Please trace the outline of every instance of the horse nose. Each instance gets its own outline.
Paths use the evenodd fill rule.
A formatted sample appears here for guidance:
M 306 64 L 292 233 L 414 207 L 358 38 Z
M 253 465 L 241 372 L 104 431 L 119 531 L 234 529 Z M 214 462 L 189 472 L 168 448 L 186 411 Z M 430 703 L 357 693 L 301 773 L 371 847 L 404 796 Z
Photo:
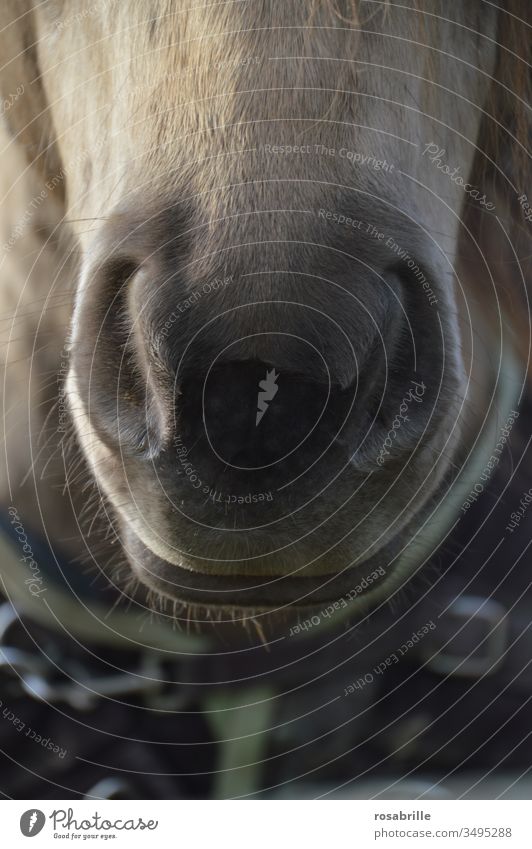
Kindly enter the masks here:
M 300 453 L 308 459 L 319 444 L 335 437 L 334 430 L 341 424 L 338 420 L 340 401 L 344 394 L 338 387 L 331 386 L 323 373 L 317 374 L 315 380 L 284 369 L 270 362 L 256 361 L 230 362 L 216 366 L 209 370 L 203 381 L 185 380 L 181 386 L 177 422 L 186 437 L 191 439 L 198 428 L 198 420 L 201 416 L 203 432 L 213 456 L 228 469 L 261 473 L 281 463 L 292 463 L 295 454 Z
M 330 270 L 331 281 L 303 271 L 255 273 L 257 256 L 244 254 L 232 265 L 190 268 L 198 248 L 172 239 L 173 248 L 158 248 L 162 233 L 174 233 L 175 222 L 162 220 L 135 227 L 130 212 L 106 223 L 86 270 L 76 309 L 71 362 L 76 378 L 76 391 L 86 406 L 92 429 L 109 448 L 142 460 L 161 462 L 184 474 L 173 446 L 194 452 L 193 463 L 209 463 L 209 481 L 231 470 L 232 482 L 252 471 L 265 476 L 306 469 L 323 456 L 324 461 L 312 468 L 316 479 L 329 475 L 329 444 L 349 463 L 386 438 L 418 362 L 423 364 L 433 343 L 424 296 L 420 293 L 417 279 L 410 279 L 377 256 L 378 275 L 354 262 L 340 261 Z M 417 403 L 394 439 L 389 455 L 402 454 L 414 444 L 424 420 Z M 286 254 L 286 264 L 297 266 L 296 257 Z

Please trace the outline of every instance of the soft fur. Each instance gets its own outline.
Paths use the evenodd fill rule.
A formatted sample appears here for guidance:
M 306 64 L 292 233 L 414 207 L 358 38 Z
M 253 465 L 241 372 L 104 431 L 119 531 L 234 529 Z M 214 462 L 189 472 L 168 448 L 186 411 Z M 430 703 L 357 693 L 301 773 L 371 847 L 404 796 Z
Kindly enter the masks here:
M 313 601 L 319 597 L 320 577 L 367 569 L 367 560 L 380 556 L 390 563 L 425 517 L 432 501 L 443 496 L 478 433 L 488 405 L 499 351 L 511 343 L 528 355 L 526 282 L 530 255 L 522 203 L 529 107 L 530 12 L 527 0 L 487 3 L 303 3 L 278 0 L 220 4 L 121 2 L 82 3 L 3 0 L 0 12 L 1 87 L 5 98 L 23 81 L 26 90 L 3 115 L 8 137 L 3 146 L 4 244 L 27 209 L 33 209 L 26 230 L 8 251 L 3 265 L 6 459 L 2 480 L 3 498 L 67 549 L 107 569 L 110 562 L 127 563 L 157 597 L 171 595 L 172 575 L 187 569 L 202 588 L 209 575 L 312 578 Z M 286 506 L 301 508 L 309 491 L 319 491 L 320 471 L 273 514 L 274 528 L 228 533 L 238 514 L 211 510 L 175 472 L 173 369 L 200 328 L 221 312 L 228 316 L 210 331 L 209 346 L 222 348 L 241 335 L 282 329 L 319 345 L 340 393 L 358 376 L 346 339 L 369 370 L 372 346 L 379 335 L 392 344 L 394 329 L 387 301 L 401 300 L 411 319 L 419 362 L 402 362 L 407 381 L 392 391 L 379 415 L 386 435 L 412 377 L 428 387 L 417 424 L 412 417 L 399 438 L 417 449 L 376 469 L 377 436 L 342 472 L 343 446 L 330 459 L 338 478 L 312 505 L 283 520 Z M 326 223 L 318 210 L 341 211 L 392 236 L 426 271 L 437 299 L 437 309 L 413 287 L 409 297 L 388 275 L 390 252 L 367 232 Z M 494 203 L 498 221 L 421 152 L 431 142 L 445 150 L 444 160 Z M 155 457 L 117 449 L 117 440 L 132 441 L 146 402 L 162 452 Z M 239 281 L 196 303 L 167 333 L 160 332 L 171 310 L 210 280 L 231 275 Z M 112 434 L 113 422 L 95 426 L 88 398 L 89 388 L 102 408 L 112 402 L 122 379 L 130 387 L 119 392 L 124 433 Z M 125 246 L 135 268 L 135 252 L 157 260 L 142 278 L 107 268 Z M 347 454 L 373 401 L 368 388 L 346 428 Z M 240 359 L 274 361 L 270 343 L 257 336 L 242 345 Z M 393 172 L 353 164 L 337 152 L 345 147 L 393 164 Z M 282 340 L 274 354 L 309 381 L 313 378 L 291 344 Z M 56 416 L 67 392 L 74 430 L 74 461 Z M 306 309 L 264 307 L 253 322 L 240 306 L 254 301 L 304 304 Z M 88 533 L 114 524 L 121 547 L 117 554 Z M 210 351 L 199 352 L 183 379 L 205 374 Z M 314 154 L 269 153 L 267 145 L 309 145 Z M 82 489 L 92 477 L 98 483 L 87 510 Z M 334 332 L 314 314 L 321 311 L 343 332 Z M 397 579 L 390 564 L 387 586 Z M 315 153 L 315 144 L 337 153 Z M 127 286 L 126 304 L 116 303 Z M 36 211 L 34 197 L 45 190 Z

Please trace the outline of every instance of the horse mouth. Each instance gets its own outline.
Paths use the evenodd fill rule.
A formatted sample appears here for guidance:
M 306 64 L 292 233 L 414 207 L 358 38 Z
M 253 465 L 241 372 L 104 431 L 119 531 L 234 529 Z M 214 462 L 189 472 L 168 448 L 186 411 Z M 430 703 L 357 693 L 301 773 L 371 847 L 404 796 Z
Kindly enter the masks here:
M 399 547 L 399 537 L 379 552 L 361 563 L 344 570 L 320 575 L 307 575 L 297 571 L 287 574 L 262 575 L 212 573 L 208 574 L 165 560 L 144 544 L 134 532 L 130 530 L 125 532 L 123 539 L 130 566 L 135 576 L 144 587 L 158 598 L 168 599 L 184 606 L 220 610 L 251 609 L 256 612 L 274 613 L 293 608 L 313 608 L 333 604 L 338 609 L 358 610 L 369 606 L 369 599 L 384 598 L 387 586 L 395 582 L 396 575 L 395 569 L 387 569 L 383 564 L 390 562 Z

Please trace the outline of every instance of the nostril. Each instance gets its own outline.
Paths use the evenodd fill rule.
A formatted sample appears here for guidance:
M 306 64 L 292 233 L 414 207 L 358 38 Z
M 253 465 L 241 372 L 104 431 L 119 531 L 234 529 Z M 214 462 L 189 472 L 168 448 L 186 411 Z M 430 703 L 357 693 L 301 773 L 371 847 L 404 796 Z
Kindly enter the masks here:
M 138 262 L 126 256 L 115 255 L 96 265 L 88 277 L 87 293 L 91 295 L 91 309 L 84 312 L 84 325 L 79 328 L 74 347 L 75 355 L 73 361 L 81 393 L 86 403 L 91 422 L 103 442 L 113 446 L 119 445 L 122 453 L 150 457 L 160 449 L 162 420 L 160 406 L 153 388 L 153 369 L 147 347 L 146 318 L 138 303 L 137 283 L 141 268 Z

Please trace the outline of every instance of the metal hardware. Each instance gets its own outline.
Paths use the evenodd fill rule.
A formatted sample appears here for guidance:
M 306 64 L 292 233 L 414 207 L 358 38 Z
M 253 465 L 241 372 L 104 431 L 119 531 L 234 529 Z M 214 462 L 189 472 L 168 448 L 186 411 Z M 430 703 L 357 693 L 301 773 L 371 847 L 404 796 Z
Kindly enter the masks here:
M 427 667 L 438 674 L 474 678 L 493 674 L 503 661 L 508 642 L 508 612 L 499 602 L 481 597 L 465 595 L 456 599 L 439 619 L 437 628 L 430 643 L 422 647 Z M 456 644 L 460 641 L 463 647 L 463 652 L 456 651 Z M 474 636 L 470 632 L 481 630 L 482 637 Z M 438 646 L 433 642 L 438 639 Z
M 49 704 L 64 703 L 77 710 L 89 711 L 95 708 L 101 699 L 141 695 L 150 708 L 179 710 L 183 708 L 189 699 L 180 685 L 167 684 L 164 680 L 161 658 L 146 652 L 136 655 L 138 666 L 120 672 L 113 671 L 108 674 L 98 674 L 79 663 L 66 662 L 60 670 L 43 654 L 18 648 L 8 643 L 8 637 L 11 630 L 19 621 L 18 614 L 9 602 L 0 605 L 0 672 L 8 675 L 18 683 L 22 692 L 36 699 Z

